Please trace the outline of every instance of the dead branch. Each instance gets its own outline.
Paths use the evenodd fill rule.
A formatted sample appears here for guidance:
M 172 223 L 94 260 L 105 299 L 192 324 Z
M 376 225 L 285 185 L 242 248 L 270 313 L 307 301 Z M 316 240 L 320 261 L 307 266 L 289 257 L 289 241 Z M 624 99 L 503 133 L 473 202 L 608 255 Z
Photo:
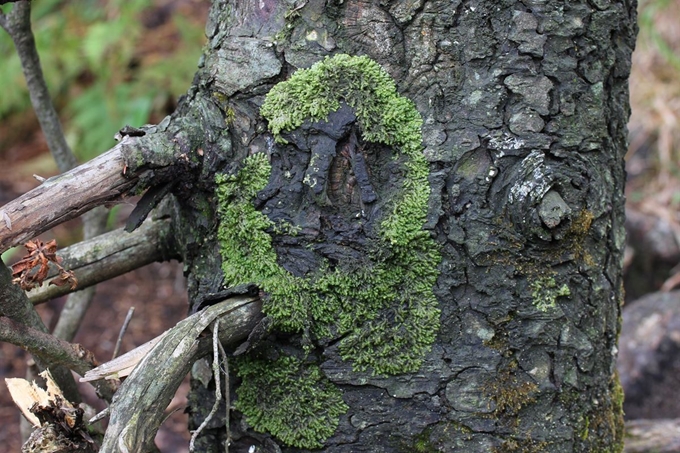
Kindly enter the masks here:
M 141 227 L 131 233 L 127 233 L 122 228 L 73 245 L 58 251 L 58 255 L 62 258 L 62 266 L 74 272 L 78 281 L 77 291 L 123 274 L 153 262 L 167 260 L 173 258 L 168 240 L 171 228 L 169 219 L 160 219 L 145 221 Z M 33 304 L 38 304 L 72 292 L 68 285 L 60 286 L 50 285 L 47 280 L 43 285 L 28 292 L 28 297 Z
M 0 313 L 13 321 L 42 332 L 47 333 L 47 328 L 33 306 L 29 301 L 25 292 L 11 282 L 12 278 L 9 269 L 0 261 Z M 81 399 L 70 370 L 60 365 L 54 365 L 49 362 L 48 357 L 37 356 L 36 361 L 42 369 L 50 368 L 53 376 L 66 396 L 71 402 L 79 403 Z
M 93 354 L 78 344 L 73 344 L 42 331 L 12 320 L 4 316 L 0 316 L 0 341 L 11 343 L 26 350 L 53 369 L 61 369 L 65 367 L 83 375 L 97 365 Z M 106 400 L 110 401 L 115 390 L 114 386 L 107 382 L 96 386 L 97 390 Z
M 218 303 L 187 318 L 165 333 L 160 340 L 136 367 L 119 389 L 111 406 L 111 415 L 108 428 L 100 451 L 110 452 L 117 451 L 128 451 L 145 452 L 154 450 L 154 437 L 164 417 L 164 411 L 183 379 L 197 359 L 211 352 L 211 337 L 200 335 L 216 318 L 220 317 L 220 341 L 226 344 L 232 344 L 245 338 L 261 318 L 261 305 L 259 299 L 240 296 Z
M 123 152 L 134 138 L 126 138 L 112 149 L 96 158 L 65 173 L 48 179 L 34 189 L 0 208 L 0 237 L 0 253 L 13 246 L 21 244 L 39 234 L 61 223 L 79 216 L 95 207 L 111 201 L 119 199 L 133 187 L 137 179 L 131 175 L 124 175 L 125 163 Z
M 647 420 L 641 419 L 626 422 L 626 432 L 624 453 L 676 453 L 680 451 L 680 419 L 669 419 Z
M 78 344 L 73 344 L 49 334 L 16 322 L 4 316 L 0 316 L 0 340 L 22 347 L 32 354 L 41 358 L 53 365 L 61 365 L 65 366 L 81 375 L 97 366 L 96 361 L 92 353 Z

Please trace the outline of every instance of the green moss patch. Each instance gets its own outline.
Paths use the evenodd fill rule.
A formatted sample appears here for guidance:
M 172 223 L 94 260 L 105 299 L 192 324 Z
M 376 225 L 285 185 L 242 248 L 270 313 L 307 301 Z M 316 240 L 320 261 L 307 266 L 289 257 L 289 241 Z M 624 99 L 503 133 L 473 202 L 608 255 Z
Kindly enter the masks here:
M 304 363 L 299 359 L 291 356 L 282 356 L 274 361 L 246 358 L 240 359 L 237 363 L 237 374 L 244 380 L 237 390 L 238 398 L 234 406 L 245 415 L 250 425 L 257 431 L 271 433 L 287 444 L 311 449 L 322 447 L 321 441 L 331 436 L 337 428 L 339 416 L 347 411 L 347 405 L 343 402 L 340 390 L 324 377 L 318 366 Z
M 426 220 L 430 189 L 428 181 L 429 167 L 422 153 L 421 118 L 411 101 L 400 96 L 392 79 L 378 64 L 368 58 L 339 55 L 322 61 L 309 69 L 296 71 L 289 80 L 277 84 L 268 94 L 261 110 L 278 142 L 285 143 L 280 133 L 298 128 L 305 120 L 322 120 L 344 102 L 353 108 L 364 139 L 392 146 L 404 159 L 402 188 L 390 206 L 386 206 L 378 228 L 378 240 L 365 263 L 339 263 L 333 270 L 329 264 L 311 275 L 294 276 L 279 265 L 269 232 L 295 230 L 294 226 L 276 225 L 265 215 L 255 209 L 253 199 L 268 183 L 271 167 L 267 156 L 261 152 L 243 160 L 241 169 L 232 175 L 217 175 L 219 229 L 225 286 L 256 283 L 266 294 L 263 309 L 281 331 L 303 333 L 307 345 L 340 339 L 339 350 L 343 359 L 352 363 L 355 370 L 368 370 L 379 375 L 390 375 L 417 371 L 439 331 L 439 310 L 432 290 L 438 275 L 439 247 L 423 227 Z M 300 434 L 300 427 L 312 419 L 302 419 L 287 428 L 285 409 L 268 415 L 272 420 L 265 424 L 261 419 L 268 410 L 266 406 L 279 398 L 269 383 L 276 373 L 263 366 L 257 389 L 267 394 L 260 399 L 241 397 L 253 391 L 244 374 L 244 383 L 250 390 L 239 390 L 239 408 L 256 429 L 269 431 L 290 445 L 307 448 L 324 440 L 332 434 L 309 425 L 307 434 Z M 301 406 L 291 406 L 301 384 L 291 379 L 286 382 L 286 399 L 276 403 L 292 412 Z M 321 407 L 310 403 L 310 411 Z M 296 364 L 298 371 L 308 365 Z

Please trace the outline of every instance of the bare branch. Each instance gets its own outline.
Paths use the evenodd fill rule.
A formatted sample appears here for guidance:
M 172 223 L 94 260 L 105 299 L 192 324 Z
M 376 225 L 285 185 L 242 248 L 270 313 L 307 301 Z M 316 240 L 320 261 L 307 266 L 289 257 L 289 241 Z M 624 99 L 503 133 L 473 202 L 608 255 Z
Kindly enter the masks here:
M 24 349 L 54 366 L 59 365 L 65 366 L 81 375 L 97 366 L 94 355 L 79 344 L 73 344 L 42 331 L 28 327 L 3 316 L 0 320 L 0 340 L 16 345 Z M 115 390 L 107 380 L 107 385 L 102 389 L 110 401 Z
M 148 220 L 139 228 L 132 233 L 128 233 L 120 229 L 98 236 L 88 241 L 84 241 L 58 251 L 58 255 L 62 258 L 62 266 L 74 272 L 78 281 L 78 291 L 151 263 L 170 259 L 174 257 L 167 242 L 170 235 L 170 222 L 167 218 L 159 220 Z M 33 304 L 39 304 L 73 291 L 67 285 L 59 286 L 45 284 L 28 292 L 28 297 Z
M 220 346 L 218 334 L 219 334 L 219 318 L 215 320 L 213 327 L 213 375 L 215 382 L 215 401 L 209 413 L 197 429 L 193 432 L 190 440 L 189 449 L 191 453 L 195 452 L 195 442 L 200 434 L 211 421 L 219 408 L 222 398 L 222 389 L 220 377 L 221 374 L 220 361 L 222 351 L 219 347 Z M 228 437 L 225 443 L 225 453 L 228 453 Z M 228 426 L 228 416 L 226 425 Z M 224 359 L 226 362 L 226 355 Z
M 124 336 L 126 332 L 135 310 L 135 307 L 130 307 L 128 311 L 125 319 L 119 333 L 114 349 L 112 356 L 112 359 L 115 359 L 118 355 L 122 342 Z
M 642 419 L 637 420 L 631 420 L 626 422 L 626 432 L 624 453 L 672 452 L 677 451 L 680 444 L 680 419 L 656 419 L 652 420 Z
M 16 323 L 22 324 L 27 327 L 47 334 L 47 329 L 33 306 L 29 301 L 24 291 L 12 283 L 11 271 L 0 261 L 0 314 L 10 319 Z M 36 361 L 42 369 L 50 368 L 53 376 L 68 399 L 72 402 L 76 403 L 80 402 L 80 397 L 70 371 L 66 368 L 62 366 L 52 364 L 49 357 L 36 356 Z
M 58 115 L 51 98 L 44 77 L 32 30 L 30 16 L 31 6 L 30 2 L 22 2 L 14 7 L 9 15 L 5 17 L 3 26 L 14 41 L 26 81 L 32 105 L 37 117 L 49 148 L 61 173 L 67 171 L 77 166 L 77 159 L 67 143 Z M 56 335 L 69 341 L 74 337 L 80 323 L 94 295 L 94 288 L 76 293 L 70 297 L 61 313 L 55 331 Z M 84 230 L 84 239 L 89 239 L 105 231 L 106 210 L 101 208 L 91 211 L 83 216 Z M 5 212 L 5 221 L 8 226 L 12 223 Z M 44 178 L 40 178 L 34 175 L 39 181 L 44 182 Z
M 59 315 L 59 319 L 53 331 L 54 335 L 67 341 L 72 341 L 75 336 L 89 306 L 93 299 L 95 292 L 95 287 L 91 286 L 83 290 L 71 294 Z M 106 221 L 109 214 L 105 208 L 100 206 L 86 213 L 82 216 L 83 224 L 83 236 L 84 240 L 91 239 L 100 235 L 106 231 Z
M 73 168 L 77 165 L 77 161 L 65 139 L 59 118 L 48 91 L 40 63 L 30 22 L 31 3 L 27 1 L 20 1 L 15 4 L 11 12 L 6 15 L 6 22 L 4 27 L 14 42 L 26 81 L 32 105 L 46 139 L 48 145 L 60 171 L 64 172 Z
M 0 253 L 11 247 L 22 243 L 58 224 L 79 216 L 95 207 L 118 199 L 135 185 L 136 178 L 124 176 L 123 172 L 125 168 L 124 148 L 132 139 L 127 138 L 106 153 L 61 175 L 50 178 L 39 186 L 18 198 L 8 203 L 0 209 L 11 221 L 11 229 L 4 223 L 0 222 Z
M 183 320 L 172 329 L 166 332 L 160 340 L 138 365 L 121 386 L 111 407 L 111 415 L 108 427 L 100 451 L 148 451 L 153 444 L 155 435 L 164 417 L 164 412 L 184 377 L 188 372 L 195 360 L 211 352 L 211 338 L 200 334 L 218 317 L 220 317 L 220 341 L 227 344 L 236 342 L 244 339 L 261 318 L 261 305 L 258 299 L 239 297 L 221 302 Z M 159 375 L 163 376 L 162 380 L 157 379 Z

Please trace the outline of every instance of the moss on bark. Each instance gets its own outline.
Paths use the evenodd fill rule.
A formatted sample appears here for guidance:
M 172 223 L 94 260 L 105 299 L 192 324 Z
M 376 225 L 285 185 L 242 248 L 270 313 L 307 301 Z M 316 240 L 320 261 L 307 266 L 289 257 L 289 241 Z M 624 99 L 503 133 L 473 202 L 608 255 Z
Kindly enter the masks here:
M 403 165 L 404 179 L 400 193 L 385 210 L 371 255 L 366 263 L 323 263 L 320 269 L 307 275 L 294 275 L 278 264 L 271 232 L 284 230 L 295 231 L 295 225 L 276 224 L 252 204 L 258 193 L 266 188 L 272 170 L 267 153 L 257 153 L 246 158 L 239 170 L 231 174 L 217 176 L 218 213 L 220 218 L 219 236 L 226 287 L 255 282 L 266 294 L 263 309 L 280 331 L 302 333 L 307 352 L 320 342 L 340 338 L 339 349 L 343 359 L 351 362 L 356 371 L 370 370 L 374 375 L 391 375 L 417 371 L 435 339 L 439 328 L 439 310 L 432 289 L 437 279 L 440 256 L 437 244 L 423 228 L 426 219 L 430 189 L 428 180 L 429 168 L 422 154 L 421 119 L 412 103 L 398 94 L 394 82 L 378 64 L 367 58 L 340 55 L 320 62 L 308 70 L 299 70 L 288 81 L 277 84 L 269 93 L 261 110 L 278 142 L 285 142 L 280 133 L 298 128 L 306 120 L 323 120 L 343 103 L 352 106 L 365 139 L 395 147 L 406 158 Z M 240 409 L 256 429 L 269 431 L 289 445 L 304 447 L 318 445 L 333 433 L 313 428 L 314 424 L 284 416 L 297 410 L 294 406 L 271 412 L 266 405 L 283 406 L 301 403 L 289 395 L 297 395 L 301 381 L 290 380 L 289 394 L 284 398 L 267 384 L 258 390 L 265 394 L 264 400 L 246 397 L 252 390 L 250 382 L 242 385 L 238 392 Z M 323 402 L 330 395 L 322 392 L 314 407 L 336 407 L 332 414 L 337 418 L 343 406 Z M 278 368 L 262 366 L 263 379 L 274 379 Z M 311 363 L 306 373 L 311 373 L 319 367 Z M 255 416 L 267 412 L 267 417 Z M 310 167 L 316 157 L 312 154 Z

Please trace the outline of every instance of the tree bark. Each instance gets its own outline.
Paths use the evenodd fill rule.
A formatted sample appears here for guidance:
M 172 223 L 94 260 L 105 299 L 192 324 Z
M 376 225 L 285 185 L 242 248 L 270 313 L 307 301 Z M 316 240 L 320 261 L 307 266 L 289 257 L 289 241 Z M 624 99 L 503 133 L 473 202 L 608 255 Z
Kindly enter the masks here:
M 621 451 L 623 439 L 622 396 L 614 365 L 620 315 L 624 229 L 623 193 L 627 119 L 629 114 L 627 81 L 636 32 L 634 1 L 446 2 L 433 0 L 412 2 L 273 2 L 214 1 L 206 29 L 209 40 L 195 84 L 174 119 L 206 123 L 206 135 L 188 135 L 211 168 L 222 174 L 214 200 L 210 178 L 192 194 L 174 190 L 183 227 L 177 233 L 188 270 L 191 301 L 234 284 L 256 283 L 265 295 L 264 312 L 275 321 L 273 330 L 237 364 L 232 380 L 238 412 L 231 420 L 231 451 L 304 451 L 314 447 L 328 452 L 459 451 L 474 452 L 539 451 L 562 452 Z M 369 119 L 351 106 L 365 104 L 343 91 L 346 103 L 332 108 L 328 119 L 313 116 L 300 124 L 287 117 L 280 137 L 266 131 L 275 121 L 259 114 L 265 94 L 296 71 L 337 54 L 364 55 L 379 63 L 396 82 L 399 94 L 412 101 L 423 120 L 422 141 L 429 171 L 427 212 L 421 227 L 436 246 L 430 264 L 436 269 L 437 335 L 422 357 L 409 357 L 398 345 L 424 346 L 410 336 L 416 311 L 426 317 L 433 313 L 414 296 L 407 282 L 377 287 L 374 297 L 390 299 L 365 316 L 353 314 L 373 303 L 357 285 L 376 283 L 393 256 L 422 265 L 427 247 L 400 256 L 396 237 L 384 241 L 385 220 L 402 207 L 398 201 L 411 156 L 369 130 Z M 275 269 L 233 271 L 230 263 L 252 263 L 245 252 L 242 262 L 223 251 L 238 242 L 219 234 L 220 222 L 250 213 L 246 205 L 263 214 L 276 259 Z M 394 364 L 374 362 L 351 349 L 363 340 L 393 342 Z M 191 403 L 192 425 L 197 426 L 212 406 L 210 386 L 194 381 Z M 204 451 L 221 451 L 225 436 L 223 421 L 204 433 L 197 444 Z M 285 406 L 266 370 L 290 381 L 289 392 L 300 395 L 299 405 Z M 246 175 L 260 169 L 249 156 L 265 153 L 272 172 L 262 187 Z M 315 427 L 299 413 L 308 411 L 333 428 L 330 435 L 304 432 Z M 353 324 L 350 328 L 317 324 L 324 308 Z M 269 284 L 287 279 L 301 292 L 288 299 Z M 327 275 L 355 277 L 351 292 L 329 284 Z M 283 320 L 276 300 L 298 301 L 289 321 Z M 312 375 L 322 408 L 300 391 Z M 202 210 L 203 200 L 218 201 L 214 211 Z M 290 419 L 264 423 L 287 410 Z M 301 287 L 321 295 L 321 307 Z M 258 390 L 264 407 L 250 407 Z M 253 198 L 238 188 L 254 184 Z M 309 112 L 326 101 L 315 97 Z M 290 102 L 291 118 L 300 106 Z
M 614 364 L 620 320 L 624 234 L 623 184 L 630 60 L 635 32 L 635 1 L 390 1 L 299 2 L 215 0 L 206 26 L 207 44 L 193 85 L 173 115 L 117 151 L 127 180 L 117 170 L 110 172 L 124 192 L 158 186 L 171 191 L 174 244 L 185 265 L 192 311 L 239 293 L 251 283 L 258 286 L 266 317 L 229 361 L 233 416 L 213 418 L 195 444 L 200 451 L 278 451 L 375 452 L 428 451 L 503 452 L 614 452 L 623 449 L 622 395 Z M 195 368 L 190 401 L 191 426 L 198 427 L 214 405 L 214 382 Z M 23 208 L 15 203 L 5 212 L 13 223 Z M 4 239 L 0 230 L 0 249 L 20 236 Z

